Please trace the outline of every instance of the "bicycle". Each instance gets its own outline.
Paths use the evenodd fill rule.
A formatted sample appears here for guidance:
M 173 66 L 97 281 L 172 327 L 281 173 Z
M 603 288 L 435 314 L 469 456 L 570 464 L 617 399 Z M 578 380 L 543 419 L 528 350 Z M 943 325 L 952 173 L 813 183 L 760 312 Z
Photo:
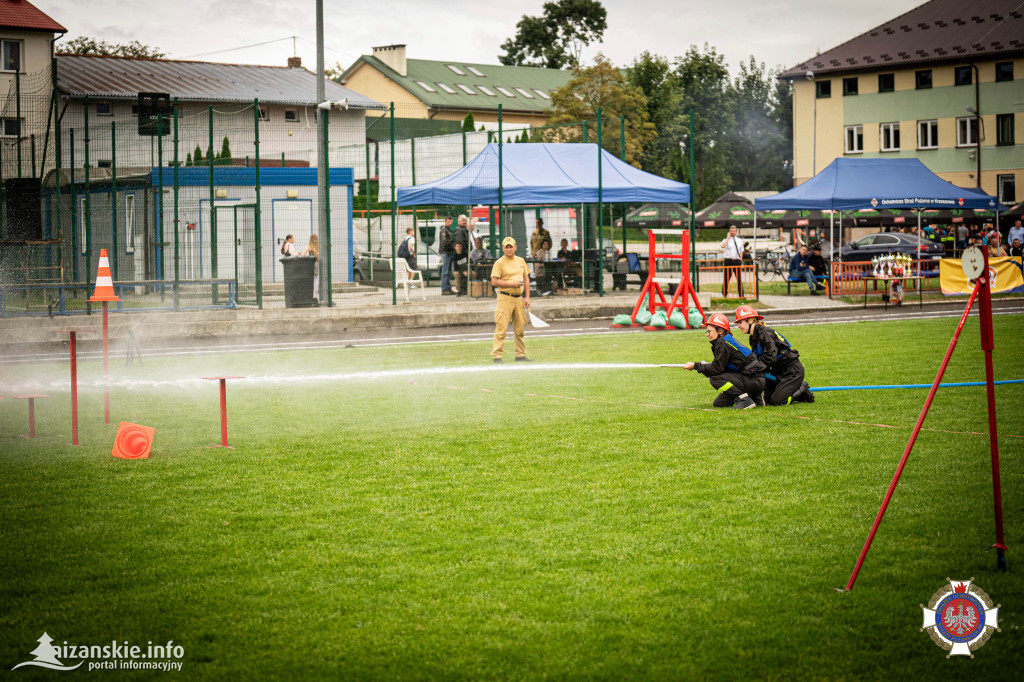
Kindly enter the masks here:
M 756 270 L 761 281 L 785 280 L 788 276 L 788 268 L 793 254 L 786 247 L 782 247 L 781 251 L 772 251 L 761 257 L 755 260 Z

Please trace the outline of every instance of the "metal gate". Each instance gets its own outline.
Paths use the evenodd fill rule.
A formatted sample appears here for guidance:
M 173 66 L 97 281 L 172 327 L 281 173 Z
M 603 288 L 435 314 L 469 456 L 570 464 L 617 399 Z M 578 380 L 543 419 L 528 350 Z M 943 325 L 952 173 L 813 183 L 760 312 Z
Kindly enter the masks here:
M 262 247 L 259 223 L 256 218 L 256 204 L 242 204 L 233 207 L 235 248 L 235 273 L 237 301 L 239 305 L 253 305 L 262 308 Z

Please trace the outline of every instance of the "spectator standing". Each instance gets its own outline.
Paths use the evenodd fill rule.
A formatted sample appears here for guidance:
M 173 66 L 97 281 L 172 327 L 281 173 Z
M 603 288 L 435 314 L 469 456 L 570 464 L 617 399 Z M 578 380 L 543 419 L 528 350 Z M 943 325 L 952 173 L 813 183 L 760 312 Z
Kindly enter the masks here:
M 294 235 L 288 234 L 286 237 L 281 249 L 281 254 L 286 257 L 293 257 L 298 255 L 298 250 L 294 243 Z
M 750 251 L 750 247 L 749 242 L 744 242 L 743 247 L 743 251 L 741 255 L 741 260 L 745 263 L 754 261 L 752 255 Z
M 1014 226 L 1010 228 L 1007 237 L 1007 243 L 1012 245 L 1015 239 L 1019 240 L 1021 244 L 1024 244 L 1024 227 L 1022 227 L 1022 220 L 1019 218 L 1014 221 Z
M 319 258 L 318 235 L 315 233 L 310 236 L 309 244 L 302 254 L 304 256 L 314 256 L 316 260 L 314 264 L 313 299 L 314 305 L 319 305 Z
M 441 271 L 441 285 L 442 295 L 453 295 L 454 292 L 451 287 L 451 279 L 452 265 L 455 253 L 454 242 L 455 244 L 454 236 L 451 229 L 452 219 L 449 215 L 444 218 L 444 224 L 440 231 L 439 242 L 439 248 L 442 260 Z
M 970 231 L 967 225 L 961 223 L 956 228 L 956 249 L 961 251 L 967 247 L 967 243 L 970 235 Z
M 540 249 L 542 242 L 546 239 L 551 244 L 551 237 L 550 232 L 543 227 L 544 220 L 537 217 L 535 229 L 531 235 L 530 242 L 530 255 L 536 258 L 536 252 Z
M 503 256 L 495 261 L 491 273 L 491 283 L 496 292 L 495 329 L 493 341 L 492 355 L 494 363 L 501 363 L 506 334 L 510 321 L 513 325 L 516 361 L 531 361 L 526 355 L 524 334 L 526 321 L 526 311 L 530 304 L 529 271 L 524 259 L 515 255 L 517 246 L 514 238 L 506 237 L 502 242 Z
M 468 218 L 464 215 L 460 215 L 457 222 L 458 226 L 454 232 L 454 245 L 455 253 L 453 259 L 453 267 L 455 271 L 456 288 L 460 296 L 465 295 L 467 286 L 468 274 L 468 267 L 469 241 Z M 463 267 L 467 269 L 463 272 Z
M 409 280 L 413 279 L 414 273 L 418 269 L 415 248 L 416 241 L 414 234 L 415 230 L 412 226 L 406 229 L 407 236 L 399 247 L 396 255 L 406 261 L 409 271 L 407 276 Z
M 733 268 L 742 264 L 742 242 L 738 235 L 738 229 L 735 225 L 731 225 L 727 236 L 721 243 L 719 248 L 723 250 L 724 264 L 722 293 L 723 297 L 728 296 L 728 288 L 730 277 L 734 272 L 736 276 L 739 296 L 743 298 L 743 291 L 742 280 L 738 269 Z

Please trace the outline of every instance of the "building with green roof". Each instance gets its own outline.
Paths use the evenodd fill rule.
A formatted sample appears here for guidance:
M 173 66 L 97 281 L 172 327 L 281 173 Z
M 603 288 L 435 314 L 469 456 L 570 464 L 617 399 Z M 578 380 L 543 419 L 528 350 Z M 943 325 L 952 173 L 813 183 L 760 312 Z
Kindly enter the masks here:
M 564 70 L 469 63 L 458 60 L 443 61 L 406 59 L 406 45 L 390 45 L 373 48 L 373 54 L 360 56 L 342 75 L 340 81 L 347 88 L 383 103 L 395 102 L 395 117 L 419 119 L 461 121 L 471 111 L 477 123 L 497 122 L 498 106 L 502 105 L 504 123 L 512 124 L 544 125 L 549 114 L 552 92 L 565 85 L 573 75 Z

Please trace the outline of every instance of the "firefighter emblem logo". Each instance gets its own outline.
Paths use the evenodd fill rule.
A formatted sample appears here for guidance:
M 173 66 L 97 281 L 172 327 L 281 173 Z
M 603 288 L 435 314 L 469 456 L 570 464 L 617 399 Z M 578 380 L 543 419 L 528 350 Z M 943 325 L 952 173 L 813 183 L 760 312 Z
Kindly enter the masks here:
M 878 202 L 877 198 L 872 198 L 870 202 L 873 208 L 877 208 Z
M 958 205 L 962 207 L 964 204 L 964 200 L 961 196 L 959 199 L 958 197 Z
M 951 580 L 932 596 L 926 607 L 922 604 L 923 616 L 922 630 L 927 630 L 934 643 L 947 652 L 947 658 L 953 655 L 967 655 L 974 658 L 973 652 L 987 642 L 993 631 L 999 632 L 998 613 L 999 605 L 995 605 L 984 591 L 974 585 L 972 579 L 956 581 Z

